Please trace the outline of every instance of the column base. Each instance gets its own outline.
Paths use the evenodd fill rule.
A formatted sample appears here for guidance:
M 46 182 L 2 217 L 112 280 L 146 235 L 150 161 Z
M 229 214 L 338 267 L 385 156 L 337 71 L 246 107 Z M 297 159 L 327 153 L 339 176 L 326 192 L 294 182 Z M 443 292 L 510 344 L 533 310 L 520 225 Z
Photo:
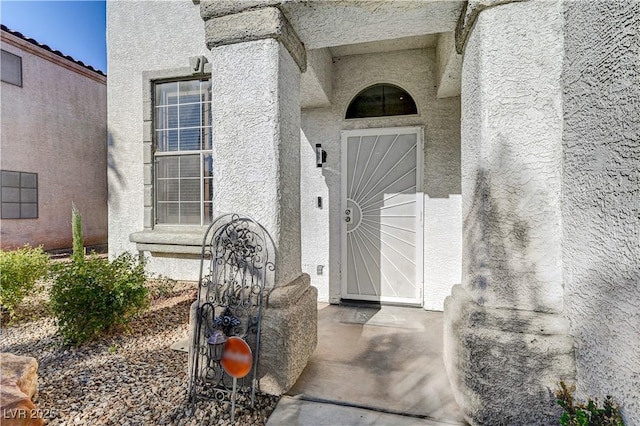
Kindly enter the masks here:
M 560 315 L 512 309 L 483 307 L 475 302 L 461 286 L 457 285 L 445 301 L 444 320 L 444 361 L 455 398 L 468 422 L 473 425 L 540 425 L 557 424 L 562 411 L 555 401 L 553 393 L 561 380 L 572 382 L 575 377 L 575 368 L 573 340 L 569 335 L 569 323 Z
M 317 342 L 317 288 L 310 285 L 310 278 L 308 274 L 303 274 L 288 285 L 275 287 L 268 296 L 266 305 L 263 310 L 260 357 L 258 367 L 259 389 L 263 392 L 274 395 L 280 395 L 286 392 L 294 385 L 316 348 Z

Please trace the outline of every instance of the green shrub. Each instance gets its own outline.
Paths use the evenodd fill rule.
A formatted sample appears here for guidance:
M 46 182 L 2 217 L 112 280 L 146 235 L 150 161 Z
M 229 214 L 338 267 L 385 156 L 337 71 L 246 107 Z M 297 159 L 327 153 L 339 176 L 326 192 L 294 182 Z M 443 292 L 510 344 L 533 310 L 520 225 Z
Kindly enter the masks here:
M 555 392 L 557 398 L 557 402 L 564 410 L 560 418 L 560 425 L 565 426 L 625 426 L 620 414 L 618 406 L 613 402 L 611 396 L 607 396 L 604 401 L 602 408 L 600 408 L 597 400 L 589 399 L 586 404 L 581 403 L 575 404 L 573 397 L 573 393 L 575 390 L 575 385 L 567 386 L 564 382 L 560 382 L 560 389 Z
M 54 281 L 50 295 L 51 310 L 57 319 L 58 330 L 66 343 L 78 345 L 90 340 L 104 332 L 113 331 L 116 327 L 126 326 L 132 318 L 146 309 L 149 305 L 148 290 L 145 284 L 146 278 L 144 263 L 128 253 L 124 253 L 112 261 L 93 255 L 87 259 L 76 260 L 61 266 L 54 271 Z
M 0 305 L 2 309 L 8 311 L 11 316 L 13 316 L 17 307 L 21 304 L 26 295 L 37 291 L 36 282 L 48 273 L 50 262 L 49 256 L 43 252 L 42 247 L 33 248 L 26 244 L 23 248 L 10 251 L 0 251 Z

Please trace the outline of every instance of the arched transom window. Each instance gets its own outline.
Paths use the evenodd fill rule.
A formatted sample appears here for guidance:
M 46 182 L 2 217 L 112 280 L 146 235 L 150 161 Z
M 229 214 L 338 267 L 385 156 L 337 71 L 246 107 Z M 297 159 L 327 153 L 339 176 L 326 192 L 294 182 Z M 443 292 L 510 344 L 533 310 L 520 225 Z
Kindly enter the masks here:
M 376 84 L 365 89 L 358 94 L 351 102 L 346 113 L 346 119 L 403 115 L 417 114 L 417 108 L 415 103 L 411 96 L 403 89 L 397 86 L 389 84 Z

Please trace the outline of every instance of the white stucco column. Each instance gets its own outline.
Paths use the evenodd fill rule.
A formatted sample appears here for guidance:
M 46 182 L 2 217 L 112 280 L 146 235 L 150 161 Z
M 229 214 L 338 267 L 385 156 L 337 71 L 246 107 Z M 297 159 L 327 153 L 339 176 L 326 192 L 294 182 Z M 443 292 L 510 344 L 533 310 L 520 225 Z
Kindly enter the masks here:
M 299 164 L 299 150 L 300 118 L 299 95 L 300 70 L 283 46 L 273 38 L 221 46 L 212 49 L 212 87 L 214 138 L 213 148 L 215 189 L 214 198 L 214 215 L 235 212 L 251 216 L 266 228 L 276 243 L 278 258 L 276 266 L 278 285 L 289 283 L 301 274 Z
M 464 229 L 463 286 L 476 302 L 484 306 L 522 309 L 545 312 L 562 312 L 561 215 L 562 141 L 562 93 L 561 80 L 563 49 L 563 29 L 560 2 L 545 1 L 538 4 L 512 4 L 495 7 L 482 12 L 467 44 L 464 56 L 461 135 L 462 141 L 462 177 Z
M 213 147 L 215 190 L 214 197 L 214 216 L 225 213 L 240 213 L 252 217 L 266 228 L 274 240 L 278 254 L 276 269 L 276 285 L 288 284 L 301 275 L 300 219 L 300 148 L 300 80 L 301 70 L 283 42 L 272 37 L 236 39 L 229 33 L 243 29 L 249 34 L 260 29 L 252 27 L 257 20 L 263 25 L 269 20 L 276 27 L 281 14 L 278 9 L 271 7 L 254 11 L 214 18 L 206 22 L 207 40 L 211 46 L 213 116 L 214 140 Z
M 573 346 L 568 334 L 568 325 L 562 316 L 563 306 L 561 205 L 563 116 L 562 111 L 563 13 L 560 1 L 501 3 L 475 11 L 475 24 L 466 41 L 462 74 L 462 125 L 461 130 L 463 225 L 463 252 L 462 285 L 455 288 L 445 304 L 445 360 L 458 402 L 471 424 L 546 424 L 558 419 L 550 393 L 560 380 L 573 378 Z
M 261 391 L 274 394 L 283 394 L 294 384 L 315 349 L 317 341 L 317 289 L 311 286 L 309 277 L 301 269 L 300 194 L 300 73 L 306 69 L 306 51 L 281 10 L 266 3 L 258 8 L 242 11 L 243 3 L 207 0 L 201 3 L 201 15 L 205 21 L 206 46 L 211 50 L 212 80 L 214 215 L 233 213 L 249 216 L 265 227 L 274 241 L 276 252 L 274 288 L 268 291 L 262 316 L 258 378 Z

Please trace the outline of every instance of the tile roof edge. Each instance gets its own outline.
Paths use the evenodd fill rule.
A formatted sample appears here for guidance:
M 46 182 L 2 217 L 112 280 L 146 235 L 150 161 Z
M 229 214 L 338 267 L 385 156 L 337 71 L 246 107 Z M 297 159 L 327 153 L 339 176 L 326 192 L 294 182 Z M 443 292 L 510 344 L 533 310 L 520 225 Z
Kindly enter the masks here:
M 61 57 L 81 66 L 95 73 L 106 77 L 105 71 L 104 72 L 84 63 L 72 57 L 52 48 L 45 44 L 40 43 L 36 40 L 32 38 L 28 37 L 17 31 L 13 30 L 9 28 L 3 24 L 0 24 L 0 29 L 12 35 L 32 44 Z

